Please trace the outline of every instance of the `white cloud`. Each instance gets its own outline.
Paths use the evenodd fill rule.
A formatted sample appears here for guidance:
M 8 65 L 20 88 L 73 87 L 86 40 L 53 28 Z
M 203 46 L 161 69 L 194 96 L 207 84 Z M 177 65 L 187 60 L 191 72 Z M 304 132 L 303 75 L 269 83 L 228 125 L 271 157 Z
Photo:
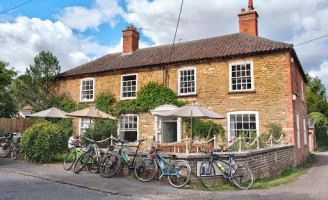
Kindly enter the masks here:
M 259 15 L 259 36 L 277 41 L 298 44 L 328 34 L 328 29 L 327 23 L 328 19 L 328 0 L 306 0 L 301 2 L 281 0 L 268 0 L 266 1 L 254 1 L 254 6 Z M 232 1 L 226 0 L 209 0 L 205 1 L 193 0 L 184 1 L 176 43 L 180 40 L 187 41 L 235 33 L 239 31 L 238 15 L 241 8 L 247 8 L 248 1 L 242 0 L 236 0 Z M 167 44 L 172 43 L 181 2 L 176 0 L 156 0 L 152 1 L 142 0 L 127 0 L 127 7 L 128 11 L 124 15 L 125 20 L 136 26 L 151 29 L 143 32 L 143 34 L 148 37 L 157 45 Z M 306 73 L 312 69 L 318 69 L 321 64 L 323 59 L 327 59 L 327 55 L 328 49 L 327 44 L 324 43 L 325 39 L 321 39 L 295 48 Z
M 118 4 L 118 0 L 96 0 L 94 4 L 93 4 L 91 8 L 79 7 L 66 7 L 60 15 L 56 15 L 56 17 L 69 27 L 83 32 L 89 28 L 93 29 L 98 30 L 98 26 L 104 23 L 108 23 L 112 27 L 114 27 L 118 21 L 117 21 L 116 17 L 123 14 L 123 10 Z
M 328 91 L 328 62 L 324 62 L 326 63 L 321 64 L 319 69 L 317 70 L 311 70 L 309 73 L 311 77 L 318 77 L 322 82 L 325 86 L 325 87 Z
M 12 23 L 0 23 L 0 43 L 2 48 L 0 48 L 0 60 L 10 63 L 10 66 L 13 67 L 21 73 L 24 73 L 26 68 L 29 65 L 34 63 L 33 58 L 43 50 L 52 52 L 58 59 L 62 67 L 62 71 L 64 71 L 91 60 L 87 55 L 92 54 L 98 57 L 102 56 L 108 47 L 101 46 L 95 43 L 91 43 L 89 39 L 81 39 L 75 36 L 70 28 L 66 26 L 61 22 L 52 22 L 48 20 L 43 21 L 38 18 L 34 18 L 30 19 L 26 17 L 19 17 Z

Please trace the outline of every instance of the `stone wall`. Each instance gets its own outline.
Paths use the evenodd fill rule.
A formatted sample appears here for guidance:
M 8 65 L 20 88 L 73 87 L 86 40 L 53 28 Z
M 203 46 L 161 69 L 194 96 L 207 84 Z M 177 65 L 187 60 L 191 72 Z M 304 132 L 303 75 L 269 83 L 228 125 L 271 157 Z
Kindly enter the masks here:
M 291 144 L 263 149 L 245 151 L 241 152 L 232 152 L 235 156 L 236 163 L 242 163 L 249 167 L 253 173 L 256 178 L 270 177 L 270 176 L 279 174 L 287 168 L 294 165 L 294 146 L 295 145 Z M 191 168 L 191 182 L 198 181 L 199 179 L 197 176 L 197 162 L 199 163 L 205 159 L 209 159 L 209 155 L 201 153 L 196 154 L 196 153 L 187 154 L 185 153 L 175 153 L 178 159 L 186 160 L 189 164 Z M 126 163 L 123 169 L 119 175 L 122 176 L 128 176 L 128 171 Z M 162 156 L 167 159 L 170 160 L 170 159 L 167 153 L 161 153 Z M 221 155 L 225 155 L 226 152 L 215 153 Z M 158 177 L 161 175 L 160 169 L 159 168 Z M 217 180 L 218 181 L 223 181 L 222 177 Z
M 168 75 L 167 86 L 177 93 L 178 89 L 178 69 L 185 67 L 196 67 L 196 95 L 188 96 L 178 96 L 178 99 L 191 102 L 193 101 L 226 117 L 228 112 L 237 111 L 257 111 L 259 114 L 259 129 L 260 133 L 265 132 L 265 126 L 269 123 L 278 123 L 286 127 L 287 121 L 287 109 L 285 105 L 285 82 L 284 71 L 285 67 L 281 61 L 286 58 L 284 53 L 275 53 L 264 55 L 230 59 L 224 60 L 209 61 L 172 66 L 168 66 Z M 114 95 L 116 100 L 120 101 L 120 93 L 121 75 L 132 73 L 138 73 L 138 78 L 137 89 L 151 81 L 163 83 L 163 70 L 161 67 L 145 68 L 130 70 L 110 72 L 80 77 L 71 77 L 64 79 L 60 79 L 55 94 L 67 96 L 80 104 L 80 81 L 84 78 L 95 78 L 95 97 L 101 92 L 106 92 Z M 253 61 L 254 90 L 246 92 L 229 92 L 229 64 L 233 62 L 238 62 L 241 61 Z M 154 121 L 151 116 L 143 116 L 144 114 L 139 113 L 140 117 L 139 126 L 139 138 L 144 134 L 151 136 L 155 134 L 154 122 L 147 121 L 150 120 Z M 222 124 L 227 130 L 227 119 L 214 121 Z M 75 130 L 78 133 L 78 120 L 74 120 Z M 148 119 L 143 120 L 144 117 Z

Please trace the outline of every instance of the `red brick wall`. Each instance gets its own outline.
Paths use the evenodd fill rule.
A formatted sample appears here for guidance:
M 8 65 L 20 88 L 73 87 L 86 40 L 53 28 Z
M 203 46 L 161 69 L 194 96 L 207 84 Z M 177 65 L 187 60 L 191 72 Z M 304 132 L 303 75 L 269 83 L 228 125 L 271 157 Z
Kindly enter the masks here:
M 247 11 L 249 12 L 239 14 L 239 31 L 242 32 L 250 34 L 257 36 L 258 36 L 258 22 L 257 17 L 258 19 L 258 15 L 256 11 Z
M 307 126 L 307 111 L 305 93 L 305 80 L 301 73 L 299 66 L 295 62 L 291 60 L 292 57 L 290 53 L 286 53 L 283 63 L 285 67 L 284 73 L 286 78 L 285 81 L 285 94 L 286 100 L 285 105 L 287 109 L 287 115 L 288 121 L 286 126 L 287 130 L 287 138 L 290 142 L 295 144 L 295 156 L 294 165 L 297 165 L 307 157 L 309 153 L 309 142 Z M 297 112 L 299 115 L 299 120 L 300 142 L 300 148 L 298 144 L 297 123 Z M 307 144 L 305 144 L 304 135 L 304 128 L 306 134 L 307 140 Z M 303 117 L 305 117 L 305 128 L 303 121 Z M 304 101 L 301 96 L 304 95 Z M 303 95 L 302 93 L 302 86 L 303 87 Z
M 139 41 L 139 34 L 133 26 L 129 26 L 131 27 L 127 27 L 127 29 L 122 31 L 123 33 L 123 53 L 129 53 L 134 50 L 138 49 Z

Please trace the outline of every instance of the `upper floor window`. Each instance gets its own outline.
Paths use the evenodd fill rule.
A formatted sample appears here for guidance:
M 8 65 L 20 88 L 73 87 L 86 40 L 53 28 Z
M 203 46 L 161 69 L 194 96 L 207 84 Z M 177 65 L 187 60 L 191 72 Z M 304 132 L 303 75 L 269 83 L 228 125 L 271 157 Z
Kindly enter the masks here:
M 122 115 L 119 119 L 119 129 L 120 137 L 121 139 L 125 139 L 131 142 L 133 142 L 137 140 L 138 132 L 138 116 L 133 114 L 129 114 L 127 115 Z
M 90 102 L 94 101 L 94 91 L 95 79 L 93 78 L 85 78 L 87 79 L 82 79 L 80 85 L 81 85 L 80 90 L 80 101 L 83 102 Z
M 194 67 L 189 67 L 185 68 L 179 69 L 178 74 L 178 95 L 185 95 L 192 94 L 196 94 L 196 68 Z
M 302 101 L 304 102 L 305 101 L 304 94 L 304 88 L 303 81 L 301 81 L 301 91 L 302 95 L 301 93 L 302 97 Z
M 229 112 L 228 115 L 228 140 L 230 141 L 233 136 L 237 138 L 240 136 L 243 138 L 248 139 L 255 137 L 259 134 L 259 125 L 258 112 L 254 111 L 238 111 L 236 112 Z
M 137 86 L 137 74 L 130 74 L 126 75 L 122 75 L 121 78 L 121 99 L 132 99 L 136 98 Z
M 229 67 L 229 72 L 230 84 L 229 82 L 230 91 L 239 91 L 252 90 L 254 89 L 253 76 L 253 62 L 251 61 L 247 61 L 245 62 L 241 62 L 231 63 Z

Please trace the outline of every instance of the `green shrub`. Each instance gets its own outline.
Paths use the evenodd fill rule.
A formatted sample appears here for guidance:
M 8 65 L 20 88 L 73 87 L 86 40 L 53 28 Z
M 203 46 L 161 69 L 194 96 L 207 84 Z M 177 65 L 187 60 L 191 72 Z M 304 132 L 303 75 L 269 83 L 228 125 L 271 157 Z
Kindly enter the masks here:
M 26 130 L 22 137 L 21 142 L 21 154 L 27 155 L 28 159 L 34 162 L 43 163 L 48 163 L 52 161 L 52 158 L 61 153 L 67 148 L 67 143 L 69 136 L 60 126 L 54 123 L 47 121 L 43 121 L 35 124 L 31 127 Z
M 193 119 L 193 130 L 194 136 L 200 136 L 206 139 L 210 139 L 214 137 L 214 135 L 220 134 L 219 135 L 223 141 L 225 138 L 225 131 L 221 124 L 209 121 L 204 121 L 200 119 Z M 185 118 L 184 121 L 186 125 L 186 131 L 187 133 L 191 133 L 191 119 L 189 118 Z M 212 123 L 212 128 L 211 126 Z
M 113 95 L 106 93 L 99 93 L 96 98 L 95 103 L 96 104 L 96 108 L 106 113 L 113 115 L 115 115 L 115 113 L 113 108 L 112 106 L 114 102 L 115 104 L 115 99 Z
M 112 134 L 115 138 L 117 135 L 117 126 L 116 121 L 108 120 L 101 120 L 97 119 L 99 120 L 94 120 L 94 126 L 95 127 L 86 129 L 84 136 L 85 136 L 95 141 L 98 141 L 103 140 L 111 136 Z M 90 142 L 85 139 L 82 136 L 83 144 L 89 144 Z M 107 140 L 109 141 L 103 143 L 104 145 L 109 144 L 110 144 L 110 140 Z

